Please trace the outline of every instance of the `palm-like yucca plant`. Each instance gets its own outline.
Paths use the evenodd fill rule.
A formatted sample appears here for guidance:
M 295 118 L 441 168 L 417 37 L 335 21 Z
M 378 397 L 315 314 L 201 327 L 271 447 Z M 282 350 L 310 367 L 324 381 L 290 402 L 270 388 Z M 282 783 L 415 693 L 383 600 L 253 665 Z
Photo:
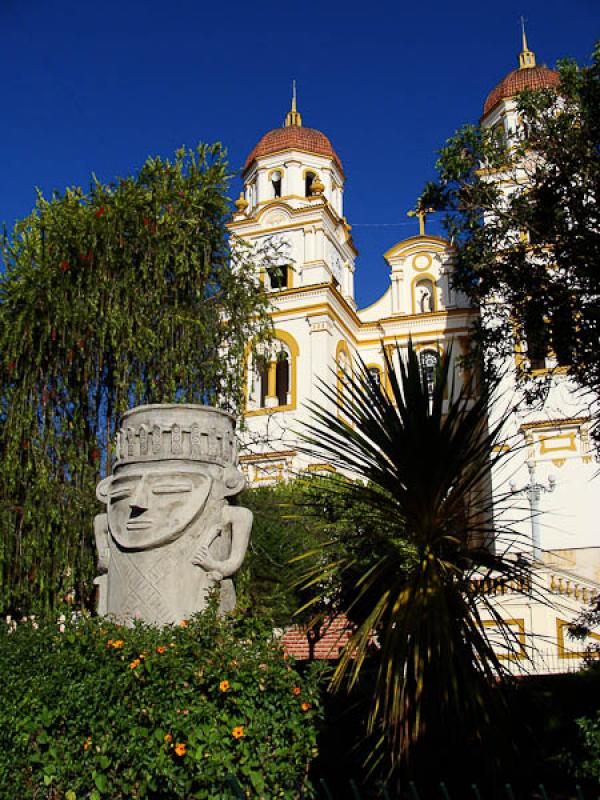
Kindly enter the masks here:
M 345 607 L 357 626 L 334 672 L 333 687 L 354 686 L 365 664 L 375 664 L 375 679 L 368 728 L 396 765 L 411 760 L 421 743 L 444 736 L 482 742 L 499 721 L 504 705 L 497 686 L 505 671 L 490 643 L 481 616 L 484 608 L 504 634 L 505 645 L 510 647 L 513 636 L 480 586 L 486 576 L 527 586 L 526 565 L 506 557 L 490 546 L 499 529 L 494 524 L 489 494 L 489 472 L 495 460 L 502 457 L 503 448 L 497 448 L 500 426 L 490 429 L 488 422 L 488 397 L 450 379 L 451 354 L 440 362 L 433 384 L 429 386 L 411 342 L 405 360 L 400 358 L 397 373 L 386 354 L 389 392 L 380 387 L 360 360 L 353 375 L 346 375 L 343 392 L 321 387 L 335 410 L 312 403 L 313 420 L 304 435 L 308 451 L 363 480 L 349 482 L 345 491 L 366 510 L 361 543 L 372 542 L 377 555 L 355 582 Z M 306 576 L 307 585 L 330 588 L 328 567 L 319 567 Z

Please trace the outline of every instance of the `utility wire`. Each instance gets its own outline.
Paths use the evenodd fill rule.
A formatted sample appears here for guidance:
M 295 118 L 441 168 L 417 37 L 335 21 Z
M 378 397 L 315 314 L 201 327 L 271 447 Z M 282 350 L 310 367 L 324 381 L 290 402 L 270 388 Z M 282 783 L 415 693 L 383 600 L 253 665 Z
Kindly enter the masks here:
M 389 227 L 410 226 L 415 227 L 415 223 L 413 222 L 384 223 L 356 223 L 352 222 L 350 227 Z

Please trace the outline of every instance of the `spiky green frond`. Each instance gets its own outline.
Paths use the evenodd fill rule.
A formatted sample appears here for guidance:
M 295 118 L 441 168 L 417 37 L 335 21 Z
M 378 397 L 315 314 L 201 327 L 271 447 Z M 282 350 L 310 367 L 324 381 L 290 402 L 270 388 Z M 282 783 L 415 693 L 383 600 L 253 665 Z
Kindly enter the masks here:
M 388 541 L 387 549 L 377 545 L 378 559 L 356 580 L 346 608 L 358 623 L 334 674 L 333 687 L 354 686 L 369 659 L 377 664 L 369 731 L 378 735 L 395 763 L 408 759 L 416 746 L 433 730 L 447 724 L 462 726 L 468 736 L 480 740 L 493 727 L 501 706 L 496 684 L 506 672 L 489 640 L 482 618 L 484 612 L 495 621 L 509 648 L 517 646 L 514 637 L 480 587 L 487 576 L 528 586 L 526 565 L 508 557 L 493 545 L 501 531 L 494 519 L 490 494 L 490 469 L 504 454 L 498 444 L 502 426 L 488 427 L 489 396 L 456 379 L 451 349 L 441 361 L 432 387 L 425 377 L 411 342 L 404 357 L 399 356 L 397 369 L 385 353 L 389 391 L 375 382 L 360 358 L 353 373 L 346 374 L 342 392 L 322 385 L 324 403 L 312 403 L 312 422 L 305 427 L 306 450 L 357 478 L 344 490 L 368 510 L 361 535 L 366 542 Z M 312 582 L 319 582 L 313 568 Z

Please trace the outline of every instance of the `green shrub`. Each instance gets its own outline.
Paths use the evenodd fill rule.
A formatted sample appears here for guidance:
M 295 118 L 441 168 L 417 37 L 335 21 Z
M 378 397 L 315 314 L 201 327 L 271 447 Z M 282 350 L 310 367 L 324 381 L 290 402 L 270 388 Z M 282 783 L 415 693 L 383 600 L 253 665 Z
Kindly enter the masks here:
M 101 619 L 84 619 L 62 626 L 56 623 L 20 624 L 14 633 L 5 628 L 0 634 L 0 799 L 72 800 L 112 798 L 184 799 L 234 797 L 225 778 L 234 774 L 249 798 L 280 798 L 314 797 L 306 776 L 310 759 L 316 755 L 316 725 L 321 716 L 316 669 L 302 678 L 272 638 L 270 625 L 242 613 L 220 620 L 212 609 L 179 626 L 157 629 L 140 624 L 128 629 Z
M 576 721 L 583 739 L 583 745 L 587 757 L 579 764 L 578 771 L 581 776 L 595 780 L 600 786 L 600 711 L 596 711 L 595 718 L 586 717 L 577 719 Z

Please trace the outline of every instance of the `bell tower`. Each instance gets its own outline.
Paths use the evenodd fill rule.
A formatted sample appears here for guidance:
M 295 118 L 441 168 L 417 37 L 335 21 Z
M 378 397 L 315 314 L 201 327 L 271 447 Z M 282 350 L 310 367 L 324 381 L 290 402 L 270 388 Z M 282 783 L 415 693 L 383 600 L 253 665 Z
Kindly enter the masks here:
M 265 288 L 275 291 L 330 284 L 354 307 L 354 264 L 357 253 L 350 233 L 351 229 L 343 214 L 343 201 L 345 177 L 341 161 L 327 136 L 318 130 L 305 127 L 297 105 L 296 87 L 294 82 L 290 108 L 281 127 L 269 131 L 260 139 L 247 158 L 243 170 L 244 189 L 235 204 L 236 208 L 230 227 L 232 233 L 260 248 L 271 245 L 282 269 L 275 279 L 265 275 Z

